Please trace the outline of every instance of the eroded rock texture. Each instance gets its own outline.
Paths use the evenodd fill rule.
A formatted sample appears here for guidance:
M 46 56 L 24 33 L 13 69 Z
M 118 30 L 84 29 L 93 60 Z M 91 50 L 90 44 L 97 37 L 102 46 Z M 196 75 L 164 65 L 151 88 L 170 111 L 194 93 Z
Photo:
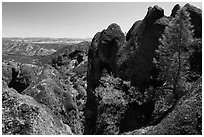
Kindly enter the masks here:
M 136 130 L 125 134 L 145 135 L 143 134 L 152 135 L 191 135 L 202 134 L 202 80 L 200 77 L 193 85 L 186 95 L 183 96 L 177 104 L 174 110 L 158 124 L 155 126 L 150 126 L 142 129 Z
M 6 134 L 13 135 L 61 135 L 59 134 L 69 135 L 73 134 L 69 126 L 63 123 L 60 118 L 51 111 L 50 108 L 40 104 L 31 97 L 26 95 L 19 94 L 16 90 L 7 87 L 7 85 L 3 80 L 2 99 L 2 132 L 5 136 Z
M 131 38 L 126 37 L 130 40 L 125 44 L 125 46 L 120 49 L 119 53 L 120 57 L 118 63 L 120 67 L 119 70 L 119 74 L 122 78 L 127 80 L 131 80 L 132 84 L 132 85 L 137 86 L 142 88 L 146 88 L 150 83 L 152 79 L 156 77 L 156 73 L 154 68 L 154 64 L 151 62 L 154 60 L 152 59 L 156 57 L 155 49 L 156 50 L 159 44 L 159 39 L 164 31 L 165 28 L 168 24 L 169 20 L 168 18 L 164 16 L 164 12 L 163 9 L 157 6 L 152 7 L 154 8 L 150 7 L 149 6 L 147 14 L 143 20 L 135 23 L 128 33 L 132 34 Z M 137 24 L 139 25 L 134 25 Z
M 87 98 L 85 114 L 85 122 L 86 120 L 85 127 L 85 134 L 93 134 L 95 130 L 95 125 L 97 114 L 97 109 L 96 98 L 94 92 L 95 89 L 98 85 L 99 80 L 101 76 L 103 69 L 105 69 L 110 73 L 116 73 L 117 69 L 116 63 L 117 53 L 118 49 L 123 45 L 125 41 L 125 37 L 120 27 L 116 24 L 111 24 L 107 29 L 97 33 L 94 37 L 92 41 L 92 43 L 89 49 L 88 56 L 88 70 L 87 77 L 88 81 L 87 94 Z
M 89 49 L 88 57 L 87 90 L 87 100 L 85 110 L 85 134 L 118 134 L 132 130 L 141 128 L 142 132 L 147 130 L 142 130 L 142 127 L 148 126 L 161 115 L 171 107 L 173 98 L 170 90 L 166 88 L 163 99 L 166 103 L 162 104 L 162 92 L 156 89 L 163 86 L 164 82 L 157 79 L 160 70 L 158 70 L 153 62 L 157 57 L 155 52 L 160 44 L 159 40 L 163 33 L 166 26 L 172 21 L 180 7 L 179 5 L 175 5 L 173 9 L 170 17 L 165 17 L 163 9 L 157 6 L 149 7 L 147 14 L 144 19 L 135 22 L 127 34 L 126 38 L 124 39 L 120 31 L 119 27 L 109 27 L 112 26 L 118 26 L 116 25 L 110 25 L 107 30 L 97 33 L 92 40 L 92 43 Z M 113 81 L 118 77 L 123 80 L 130 81 L 131 85 L 128 89 L 122 89 L 118 91 L 119 88 L 114 86 L 110 88 L 106 85 L 101 84 L 99 80 L 103 79 L 104 69 L 106 69 L 108 74 L 113 76 Z M 199 38 L 202 36 L 200 32 L 202 27 L 201 22 L 202 17 L 199 10 L 189 4 L 185 5 L 191 17 L 192 24 L 195 30 L 194 37 Z M 107 105 L 104 98 L 107 93 L 112 91 L 111 96 L 121 95 L 121 98 L 128 102 L 123 104 L 124 108 L 121 114 L 115 113 L 113 114 L 110 110 L 114 110 L 114 100 L 113 104 Z M 202 54 L 200 45 L 202 41 L 198 40 L 195 47 L 195 51 L 192 55 L 191 60 L 191 69 L 197 74 L 195 80 L 201 76 L 201 66 L 200 58 Z M 132 97 L 134 101 L 126 100 L 127 93 L 132 85 L 135 89 L 131 92 L 136 94 L 136 96 Z M 117 122 L 110 118 L 109 124 L 106 119 L 108 117 L 101 110 L 108 112 L 107 113 L 111 117 L 116 116 Z M 199 58 L 199 62 L 197 65 L 193 60 Z M 103 96 L 97 96 L 99 92 L 104 92 Z M 157 108 L 155 108 L 155 103 L 157 103 Z M 194 55 L 199 52 L 198 56 Z M 102 107 L 103 104 L 107 107 Z M 100 122 L 104 124 L 99 125 Z M 124 96 L 121 94 L 126 93 Z M 113 94 L 117 92 L 117 95 Z M 152 127 L 148 127 L 149 130 Z

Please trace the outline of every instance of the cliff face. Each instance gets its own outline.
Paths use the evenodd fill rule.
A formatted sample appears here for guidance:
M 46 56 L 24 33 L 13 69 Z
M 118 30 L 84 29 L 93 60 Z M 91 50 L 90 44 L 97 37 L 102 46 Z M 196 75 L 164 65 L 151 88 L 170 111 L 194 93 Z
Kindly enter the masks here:
M 190 14 L 191 22 L 193 26 L 194 32 L 194 37 L 198 38 L 202 38 L 202 10 L 197 8 L 197 7 L 194 6 L 189 4 L 187 4 L 184 6 L 186 9 Z
M 167 110 L 172 105 L 172 101 L 169 101 L 172 95 L 168 89 L 164 91 L 166 95 L 162 95 L 157 88 L 163 86 L 164 82 L 157 79 L 159 71 L 153 62 L 157 57 L 155 50 L 156 50 L 160 44 L 159 40 L 164 32 L 164 30 L 176 15 L 177 11 L 181 9 L 179 5 L 175 5 L 173 9 L 170 17 L 165 17 L 163 9 L 157 6 L 149 7 L 146 15 L 143 20 L 136 21 L 128 32 L 125 41 L 124 36 L 117 24 L 110 25 L 107 29 L 97 33 L 92 40 L 92 43 L 89 49 L 88 58 L 88 65 L 87 80 L 88 84 L 87 93 L 87 99 L 85 113 L 85 134 L 107 134 L 120 133 L 140 128 L 149 125 Z M 199 10 L 192 6 L 187 4 L 185 6 L 190 15 L 192 24 L 195 30 L 194 37 L 199 38 L 203 37 L 200 32 L 202 27 L 201 22 L 202 17 Z M 105 94 L 112 91 L 111 96 L 118 96 L 113 94 L 115 93 L 120 94 L 122 100 L 123 98 L 127 102 L 121 106 L 123 108 L 121 114 L 115 113 L 111 113 L 110 110 L 114 105 L 110 103 L 110 104 L 106 106 L 106 102 L 104 98 Z M 118 92 L 119 86 L 114 86 L 108 89 L 106 84 L 101 83 L 101 79 L 104 79 L 104 74 L 113 76 L 112 81 L 116 81 L 118 76 L 121 80 L 130 81 L 131 85 L 130 87 L 122 88 Z M 192 72 L 195 68 L 196 73 L 200 75 L 195 78 L 201 77 L 200 69 L 201 61 L 197 64 L 192 60 L 196 59 L 200 60 L 202 52 L 201 53 L 200 46 L 197 50 L 196 46 L 191 58 L 191 62 Z M 112 121 L 112 125 L 106 121 L 106 116 L 101 110 L 108 111 L 106 112 L 111 114 L 109 116 L 117 115 L 119 123 L 115 122 L 112 118 L 108 119 Z M 131 94 L 135 95 L 133 101 L 126 100 L 126 95 L 131 90 Z M 101 123 L 106 123 L 106 126 L 100 125 L 100 121 L 104 121 Z M 199 46 L 200 41 L 194 44 Z M 199 57 L 194 55 L 199 52 Z M 156 94 L 161 94 L 159 99 Z M 160 103 L 160 105 L 156 107 L 156 103 Z M 161 104 L 161 100 L 166 103 Z M 106 92 L 103 95 L 102 91 Z M 104 70 L 108 71 L 106 74 Z M 106 107 L 102 106 L 103 103 Z M 131 86 L 134 86 L 133 90 Z M 123 96 L 122 94 L 127 93 Z M 106 82 L 112 84 L 111 82 Z M 99 96 L 98 93 L 101 93 Z
M 85 124 L 85 134 L 93 134 L 95 130 L 95 125 L 97 114 L 97 108 L 96 97 L 94 93 L 95 88 L 99 85 L 99 80 L 102 74 L 102 70 L 105 69 L 110 73 L 115 73 L 117 69 L 116 62 L 118 49 L 123 45 L 125 41 L 125 37 L 121 30 L 120 26 L 116 24 L 111 24 L 107 29 L 97 33 L 92 40 L 92 42 L 88 52 L 88 67 L 87 80 L 88 84 L 87 91 L 87 98 L 85 114 L 86 123 Z
M 131 38 L 126 37 L 129 39 L 125 45 L 125 46 L 121 48 L 119 54 L 121 54 L 118 63 L 120 66 L 119 70 L 119 74 L 122 78 L 127 80 L 131 80 L 132 84 L 139 87 L 143 88 L 147 85 L 149 85 L 151 81 L 151 77 L 155 77 L 155 72 L 153 72 L 154 67 L 152 62 L 156 55 L 155 51 L 157 48 L 159 44 L 158 40 L 161 36 L 164 31 L 166 25 L 168 25 L 169 20 L 168 18 L 164 16 L 164 10 L 157 6 L 152 7 L 148 8 L 148 10 L 147 14 L 143 20 L 136 26 L 138 27 L 134 27 L 137 22 L 132 27 L 129 32 L 133 35 L 132 36 Z
M 38 60 L 33 64 L 25 63 L 20 57 L 20 62 L 16 60 L 2 62 L 2 128 L 3 134 L 41 135 L 50 134 L 55 135 L 68 134 L 97 134 L 102 135 L 135 134 L 202 134 L 202 39 L 202 14 L 201 10 L 193 6 L 187 4 L 183 7 L 189 12 L 194 31 L 194 38 L 197 38 L 192 44 L 192 51 L 189 58 L 184 61 L 189 61 L 189 77 L 185 80 L 178 84 L 180 93 L 183 96 L 176 101 L 171 85 L 170 86 L 164 81 L 159 80 L 158 76 L 160 72 L 153 62 L 158 57 L 155 51 L 160 44 L 159 40 L 168 24 L 176 17 L 176 13 L 180 10 L 180 5 L 175 5 L 170 16 L 166 17 L 163 9 L 157 6 L 149 7 L 146 15 L 143 20 L 136 21 L 125 36 L 121 30 L 120 26 L 114 23 L 95 35 L 91 43 L 87 42 L 83 42 L 76 45 L 64 46 L 51 55 L 41 58 L 37 56 Z M 36 60 L 34 58 L 30 58 L 27 55 L 26 59 Z M 16 57 L 13 53 L 12 58 L 18 57 L 19 52 Z M 12 44 L 12 48 L 19 49 Z M 9 49 L 9 44 L 4 48 Z

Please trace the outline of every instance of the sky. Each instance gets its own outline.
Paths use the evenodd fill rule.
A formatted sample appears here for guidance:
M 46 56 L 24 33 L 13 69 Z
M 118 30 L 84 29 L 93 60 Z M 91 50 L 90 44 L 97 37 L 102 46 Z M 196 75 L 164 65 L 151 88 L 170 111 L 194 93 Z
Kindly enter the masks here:
M 112 23 L 117 23 L 121 28 L 123 32 L 128 32 L 128 31 L 134 23 L 134 22 L 138 20 L 142 20 L 145 16 L 147 12 L 149 6 L 157 5 L 163 8 L 166 16 L 169 16 L 173 7 L 178 3 L 183 6 L 187 3 L 177 2 L 163 2 L 165 3 L 157 2 L 98 2 L 75 2 L 77 3 L 71 2 L 2 2 L 2 37 L 36 37 L 69 38 L 92 38 L 97 32 L 101 31 L 106 28 Z M 189 3 L 201 9 L 202 3 L 190 2 Z

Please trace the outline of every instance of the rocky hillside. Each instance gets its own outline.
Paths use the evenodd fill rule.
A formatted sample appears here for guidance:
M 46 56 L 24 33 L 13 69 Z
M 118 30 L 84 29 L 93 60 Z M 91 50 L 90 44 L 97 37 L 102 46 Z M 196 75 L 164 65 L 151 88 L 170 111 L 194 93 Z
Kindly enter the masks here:
M 135 22 L 126 35 L 122 31 L 119 25 L 115 23 L 111 24 L 105 29 L 96 33 L 91 42 L 84 42 L 62 46 L 58 46 L 64 42 L 59 42 L 57 47 L 54 38 L 51 43 L 43 46 L 38 38 L 34 39 L 25 39 L 25 41 L 16 42 L 16 40 L 3 39 L 2 84 L 2 134 L 7 135 L 80 135 L 84 134 L 110 135 L 202 135 L 202 23 L 202 11 L 194 6 L 187 4 L 182 8 L 178 4 L 173 8 L 170 16 L 165 16 L 163 8 L 156 6 L 148 8 L 147 13 L 143 20 L 139 20 Z M 49 45 L 49 51 L 46 50 Z
M 76 40 L 61 38 L 56 39 L 50 38 L 2 38 L 2 50 L 3 54 L 8 54 L 28 56 L 41 56 L 50 55 L 56 52 L 57 50 L 67 46 L 74 45 L 79 43 L 82 42 L 82 39 L 76 39 Z
M 188 89 L 195 84 L 193 84 L 201 75 L 201 69 L 194 71 L 194 65 L 198 68 L 202 68 L 202 62 L 200 61 L 202 52 L 198 52 L 201 50 L 200 40 L 202 39 L 200 31 L 202 26 L 199 22 L 201 22 L 201 10 L 193 6 L 186 4 L 183 8 L 177 5 L 173 8 L 171 16 L 168 17 L 164 15 L 164 10 L 157 6 L 149 7 L 146 15 L 143 20 L 136 21 L 128 32 L 125 40 L 124 35 L 117 24 L 111 24 L 107 29 L 97 33 L 92 40 L 88 55 L 88 69 L 87 78 L 88 82 L 86 107 L 85 112 L 85 134 L 118 134 L 137 129 L 153 125 L 158 128 L 157 133 L 156 131 L 148 132 L 148 134 L 199 134 L 202 132 L 200 128 L 196 128 L 192 127 L 192 131 L 188 130 L 184 133 L 182 128 L 176 129 L 179 124 L 183 123 L 182 115 L 187 112 L 182 110 L 180 114 L 177 114 L 177 108 L 186 107 L 185 104 L 179 106 L 180 103 L 187 102 L 196 103 L 201 103 L 201 98 L 196 99 L 192 102 L 190 96 L 182 102 L 182 97 L 193 90 Z M 189 20 L 192 24 L 193 36 L 194 42 L 190 44 L 191 51 L 188 51 L 182 61 L 190 64 L 184 70 L 178 69 L 177 78 L 173 77 L 174 83 L 166 77 L 161 78 L 161 74 L 166 74 L 157 63 L 163 56 L 159 56 L 157 53 L 161 44 L 161 39 L 171 26 L 177 20 L 183 20 L 186 18 L 180 19 L 183 11 L 189 18 Z M 115 81 L 119 78 L 123 81 L 129 81 L 131 85 L 122 87 L 118 86 L 118 81 L 112 86 L 111 82 L 106 82 L 105 87 L 101 81 L 105 73 L 113 77 L 111 81 Z M 193 117 L 194 113 L 190 116 L 186 117 L 191 124 L 196 127 L 200 127 L 201 117 L 195 119 L 200 122 L 196 123 L 192 123 L 191 117 Z M 166 118 L 174 119 L 175 115 L 179 118 L 179 122 L 175 120 L 164 122 Z M 201 107 L 197 107 L 194 115 L 200 115 L 201 111 Z M 174 125 L 174 122 L 178 122 L 170 131 L 168 124 Z M 166 131 L 159 130 L 160 127 L 167 127 Z M 192 62 L 192 58 L 197 59 L 200 63 Z M 102 97 L 98 95 L 99 88 L 102 93 Z M 174 53 L 166 54 L 165 55 L 170 57 Z M 106 106 L 105 104 L 107 103 L 106 99 L 111 100 Z M 188 76 L 178 76 L 184 73 Z M 186 79 L 178 82 L 179 79 Z M 130 94 L 132 97 L 125 97 Z M 114 103 L 116 100 L 119 106 Z M 196 19 L 198 23 L 194 24 Z M 196 58 L 195 54 L 199 54 Z M 133 131 L 128 134 L 134 133 Z M 180 35 L 178 33 L 174 35 Z M 164 123 L 160 126 L 158 125 Z

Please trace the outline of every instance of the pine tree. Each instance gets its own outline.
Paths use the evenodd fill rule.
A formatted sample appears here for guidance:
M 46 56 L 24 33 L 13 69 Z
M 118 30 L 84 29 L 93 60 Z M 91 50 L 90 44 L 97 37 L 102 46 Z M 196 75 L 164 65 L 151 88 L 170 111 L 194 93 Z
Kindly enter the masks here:
M 183 94 L 179 93 L 184 89 L 180 90 L 180 89 L 183 83 L 185 83 L 188 76 L 187 76 L 189 69 L 190 71 L 190 66 L 189 59 L 193 51 L 192 47 L 193 37 L 193 29 L 192 31 L 193 26 L 191 25 L 189 13 L 187 12 L 185 7 L 181 8 L 183 9 L 178 10 L 178 11 L 175 17 L 167 27 L 166 27 L 161 39 L 160 38 L 161 46 L 160 44 L 157 51 L 156 49 L 156 52 L 158 56 L 158 60 L 154 61 L 155 62 L 157 66 L 161 71 L 159 75 L 159 78 L 167 82 L 165 82 L 167 86 L 171 86 L 175 101 L 174 101 L 173 105 L 154 122 L 153 125 L 157 124 L 165 117 L 171 112 L 172 112 L 179 100 L 182 96 Z
M 160 78 L 166 81 L 168 85 L 171 85 L 173 89 L 174 98 L 177 100 L 180 96 L 178 92 L 179 84 L 185 81 L 189 68 L 189 63 L 188 59 L 190 56 L 192 51 L 191 50 L 191 46 L 190 46 L 193 40 L 193 32 L 189 14 L 186 10 L 184 6 L 182 9 L 178 11 L 175 17 L 169 25 L 169 26 L 165 28 L 164 34 L 160 40 L 161 44 L 158 48 L 157 53 L 159 58 L 157 64 L 157 66 L 161 69 Z

